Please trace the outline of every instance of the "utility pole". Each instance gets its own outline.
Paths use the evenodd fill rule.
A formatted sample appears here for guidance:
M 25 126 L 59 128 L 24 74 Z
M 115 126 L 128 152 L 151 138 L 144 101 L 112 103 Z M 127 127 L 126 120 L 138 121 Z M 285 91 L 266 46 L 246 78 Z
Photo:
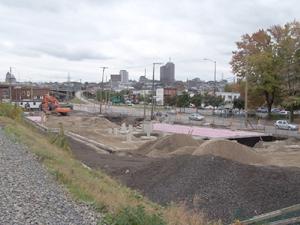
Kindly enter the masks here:
M 217 90 L 216 83 L 216 61 L 214 61 L 214 93 L 213 91 L 214 95 L 215 97 L 216 95 L 216 88 Z
M 209 61 L 214 63 L 214 84 L 213 93 L 215 97 L 216 93 L 216 88 L 217 90 L 216 85 L 216 68 L 217 64 L 216 66 L 217 62 L 216 61 L 208 58 L 203 58 L 204 61 Z
M 11 83 L 12 79 L 12 67 L 10 67 L 10 71 L 9 86 L 9 93 L 10 103 L 12 103 L 12 87 Z
M 104 83 L 103 85 L 104 81 L 104 75 L 105 69 L 109 68 L 107 67 L 99 67 L 101 68 L 103 72 L 102 75 L 102 79 L 100 93 L 100 114 L 102 114 L 102 96 L 104 88 Z
M 146 96 L 145 89 L 143 94 L 144 100 L 144 121 L 146 118 Z M 146 80 L 146 67 L 145 69 L 145 74 L 144 75 Z
M 247 129 L 248 126 L 248 78 L 247 74 L 248 75 L 246 71 L 245 82 L 245 125 Z
M 152 85 L 152 98 L 151 113 L 151 120 L 155 119 L 154 118 L 154 106 L 155 100 L 154 102 L 155 88 L 154 84 L 155 78 L 155 65 L 160 65 L 163 63 L 153 63 L 153 70 Z
M 214 60 L 207 58 L 203 58 L 203 60 L 213 62 L 214 64 L 214 83 L 213 94 L 215 98 L 216 96 L 216 90 L 217 88 L 216 85 L 217 87 L 216 82 L 216 64 L 217 64 L 216 60 Z M 215 106 L 213 106 L 213 117 L 215 114 Z M 214 124 L 214 120 L 213 118 L 213 122 Z

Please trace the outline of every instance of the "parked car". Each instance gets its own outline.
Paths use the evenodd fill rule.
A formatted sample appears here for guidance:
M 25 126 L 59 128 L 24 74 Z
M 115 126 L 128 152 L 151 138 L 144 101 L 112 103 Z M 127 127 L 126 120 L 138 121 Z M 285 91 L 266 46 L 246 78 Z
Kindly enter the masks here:
M 204 116 L 201 115 L 197 113 L 194 113 L 190 115 L 189 118 L 191 120 L 200 121 L 204 119 Z
M 277 108 L 272 108 L 271 111 L 271 113 L 278 114 L 281 112 L 281 109 Z
M 131 101 L 127 100 L 126 102 L 125 100 L 125 104 L 128 106 L 133 106 L 133 103 Z
M 203 107 L 206 109 L 214 109 L 214 107 L 210 105 Z
M 283 115 L 287 115 L 291 112 L 285 110 L 281 110 L 278 114 Z
M 263 107 L 259 107 L 259 109 L 258 107 L 256 111 L 260 113 L 267 113 L 268 112 L 267 108 Z
M 288 121 L 284 120 L 277 120 L 274 125 L 277 129 L 281 129 L 292 130 L 296 130 L 298 129 L 298 125 L 288 123 Z

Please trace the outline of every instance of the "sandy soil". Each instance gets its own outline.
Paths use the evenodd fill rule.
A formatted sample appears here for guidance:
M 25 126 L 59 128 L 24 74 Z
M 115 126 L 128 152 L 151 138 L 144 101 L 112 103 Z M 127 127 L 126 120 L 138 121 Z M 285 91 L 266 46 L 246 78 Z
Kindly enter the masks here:
M 103 117 L 78 115 L 74 114 L 76 115 L 64 116 L 65 117 L 59 116 L 49 116 L 48 119 L 44 125 L 50 128 L 59 128 L 59 124 L 62 123 L 65 130 L 75 133 L 88 138 L 92 140 L 100 142 L 103 144 L 119 149 L 134 149 L 145 143 L 132 135 L 132 142 L 127 142 L 126 135 L 114 135 L 108 132 L 110 129 L 117 128 L 121 128 L 116 124 L 111 122 Z
M 271 142 L 267 143 L 269 142 L 264 143 L 262 148 L 256 148 L 256 150 L 259 154 L 268 159 L 268 164 L 273 165 L 275 165 L 283 167 L 300 167 L 300 140 L 294 139 L 291 138 L 286 140 Z

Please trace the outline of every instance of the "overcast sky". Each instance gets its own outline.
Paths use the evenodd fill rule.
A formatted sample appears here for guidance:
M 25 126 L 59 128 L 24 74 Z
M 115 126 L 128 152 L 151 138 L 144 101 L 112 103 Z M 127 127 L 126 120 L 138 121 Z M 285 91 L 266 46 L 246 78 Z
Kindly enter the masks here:
M 217 78 L 221 80 L 222 72 L 225 78 L 232 77 L 229 62 L 236 43 L 244 33 L 251 33 L 259 29 L 300 19 L 300 0 L 294 0 L 165 0 L 130 0 L 0 0 L 0 80 L 4 79 L 6 73 L 11 65 L 17 79 L 37 81 L 66 81 L 69 72 L 72 80 L 77 81 L 100 81 L 100 66 L 107 66 L 106 75 L 117 73 L 122 69 L 128 69 L 130 79 L 138 79 L 147 67 L 147 77 L 152 76 L 152 62 L 168 62 L 170 57 L 175 64 L 175 72 L 176 80 L 184 80 L 196 77 L 206 80 L 213 80 L 213 63 L 208 61 L 202 61 L 203 58 L 209 58 L 217 61 Z M 159 69 L 156 69 L 156 77 L 159 78 Z

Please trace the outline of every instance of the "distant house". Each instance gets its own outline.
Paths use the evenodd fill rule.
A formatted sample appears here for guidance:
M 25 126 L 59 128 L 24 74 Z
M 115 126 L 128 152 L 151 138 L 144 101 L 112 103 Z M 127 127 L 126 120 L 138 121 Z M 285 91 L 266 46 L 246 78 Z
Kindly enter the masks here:
M 225 103 L 233 103 L 234 100 L 239 98 L 240 97 L 240 93 L 230 92 L 216 92 L 217 97 L 218 96 L 221 96 L 224 100 Z
M 164 88 L 157 88 L 156 91 L 156 104 L 158 105 L 162 105 L 160 106 L 164 105 Z
M 175 97 L 177 94 L 177 88 L 173 87 L 165 87 L 164 90 L 164 98 L 169 97 Z

